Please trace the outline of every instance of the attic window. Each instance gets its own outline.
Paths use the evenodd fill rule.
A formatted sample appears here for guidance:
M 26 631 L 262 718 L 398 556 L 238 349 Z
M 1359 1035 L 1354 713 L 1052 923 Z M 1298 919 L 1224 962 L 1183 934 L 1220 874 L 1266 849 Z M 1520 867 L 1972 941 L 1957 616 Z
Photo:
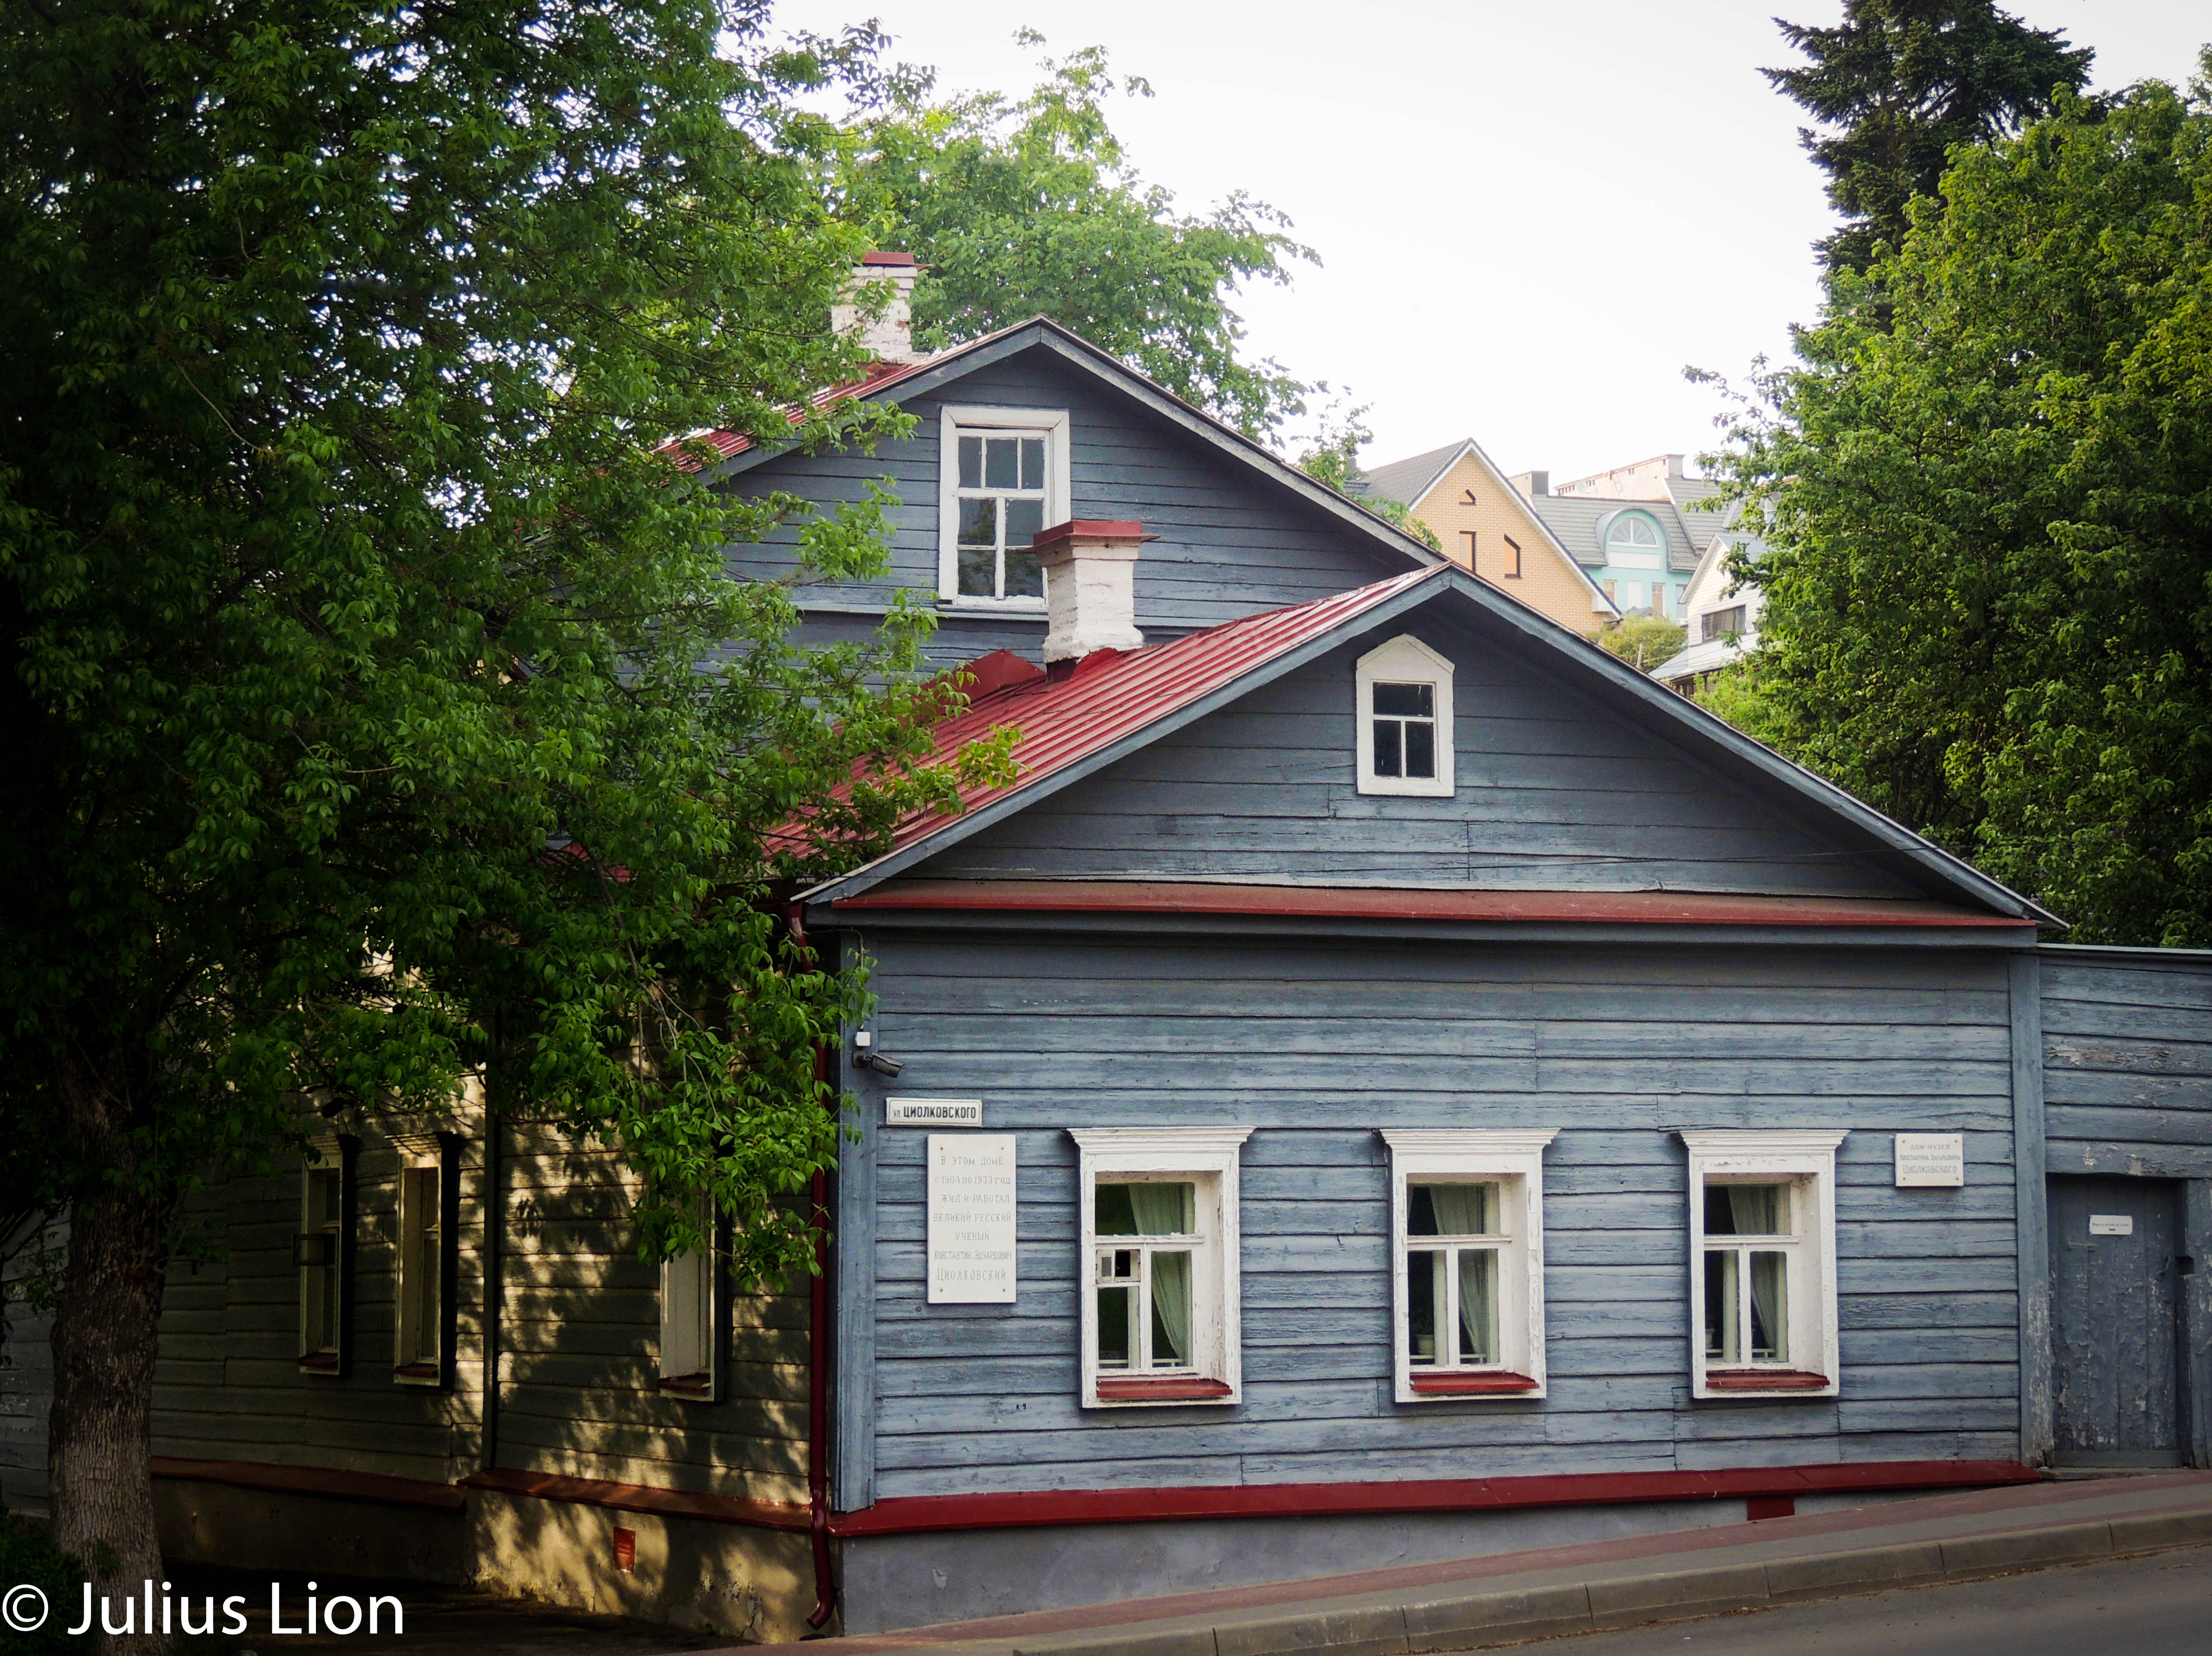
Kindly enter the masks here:
M 1454 755 L 1451 691 L 1453 668 L 1449 660 L 1412 636 L 1401 636 L 1361 658 L 1355 670 L 1358 789 L 1363 794 L 1450 797 L 1453 792 Z
M 1043 610 L 1044 575 L 1031 544 L 1039 532 L 1068 519 L 1068 416 L 1064 410 L 1017 408 L 945 408 L 942 413 L 940 432 L 939 598 L 957 606 Z
M 1615 519 L 1607 534 L 1607 547 L 1623 547 L 1637 549 L 1657 549 L 1661 543 L 1656 530 L 1650 520 L 1639 515 L 1625 514 Z

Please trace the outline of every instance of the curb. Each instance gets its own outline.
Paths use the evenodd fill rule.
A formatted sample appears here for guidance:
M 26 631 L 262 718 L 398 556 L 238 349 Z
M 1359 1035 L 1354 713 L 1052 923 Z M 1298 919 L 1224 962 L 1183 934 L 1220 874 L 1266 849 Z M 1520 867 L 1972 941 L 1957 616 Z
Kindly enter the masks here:
M 2126 1517 L 1953 1539 L 1888 1545 L 1845 1552 L 1354 1607 L 1312 1608 L 1286 1615 L 1145 1630 L 1133 1629 L 1018 1646 L 1012 1656 L 1400 1656 L 1486 1648 L 1562 1635 L 1604 1630 L 1912 1586 L 1957 1582 L 2096 1559 L 2212 1543 L 2212 1510 Z

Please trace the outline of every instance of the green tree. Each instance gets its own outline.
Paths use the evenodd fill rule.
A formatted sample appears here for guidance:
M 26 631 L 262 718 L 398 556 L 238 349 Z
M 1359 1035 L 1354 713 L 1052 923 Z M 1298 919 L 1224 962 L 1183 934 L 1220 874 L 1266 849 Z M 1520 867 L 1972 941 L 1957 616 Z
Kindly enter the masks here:
M 1332 409 L 1322 412 L 1316 431 L 1305 440 L 1295 464 L 1309 476 L 1435 550 L 1442 550 L 1440 539 L 1428 525 L 1412 514 L 1407 504 L 1371 493 L 1358 462 L 1359 451 L 1372 440 L 1372 432 L 1364 425 L 1365 404 L 1350 409 L 1340 419 Z M 1326 391 L 1326 385 L 1310 388 Z
M 1907 230 L 1906 204 L 1916 197 L 1937 197 L 1952 146 L 1990 142 L 2017 131 L 2023 122 L 2051 113 L 2054 88 L 2079 91 L 2087 82 L 2093 52 L 2068 46 L 2061 32 L 2034 29 L 1987 0 L 1845 0 L 1843 21 L 1830 28 L 1777 21 L 1786 41 L 1812 61 L 1804 65 L 1760 71 L 1830 130 L 1800 130 L 1801 142 L 1828 178 L 1827 195 L 1846 222 L 1815 246 L 1826 268 L 1863 272 L 1879 245 L 1900 245 Z
M 728 579 L 722 548 L 794 522 L 810 567 L 840 579 L 882 568 L 875 508 L 819 519 L 790 498 L 750 501 L 706 488 L 665 435 L 720 427 L 767 439 L 864 442 L 896 421 L 863 406 L 789 417 L 856 365 L 827 310 L 863 239 L 827 215 L 815 171 L 829 135 L 793 98 L 866 67 L 847 45 L 769 48 L 763 0 L 491 0 L 430 9 L 392 0 L 33 3 L 0 20 L 0 756 L 10 788 L 0 823 L 0 1188 L 71 1227 L 53 1336 L 54 1538 L 131 1580 L 159 1571 L 145 1460 L 156 1319 L 182 1196 L 200 1182 L 288 1155 L 313 1120 L 446 1109 L 465 1076 L 623 1149 L 647 1180 L 642 1245 L 653 1255 L 698 1241 L 702 1195 L 739 1219 L 741 1275 L 808 1268 L 806 1181 L 831 1160 L 837 1131 L 811 1054 L 865 998 L 862 978 L 814 963 L 769 919 L 774 892 L 877 845 L 899 811 L 948 791 L 924 759 L 916 612 L 898 608 L 871 645 L 808 653 L 785 642 L 797 616 L 785 588 Z M 775 832 L 797 811 L 812 824 L 803 843 Z
M 2101 109 L 2063 94 L 2057 113 L 2007 142 L 1954 150 L 1942 214 L 1917 203 L 1903 247 L 1861 276 L 1838 272 L 1825 318 L 1800 338 L 1801 363 L 1762 379 L 1771 405 L 1744 420 L 1731 465 L 1739 486 L 1771 502 L 1771 555 L 1742 573 L 1767 585 L 1759 671 L 1785 748 L 1888 812 L 1947 843 L 2068 917 L 2082 939 L 2167 945 L 2212 943 L 2212 91 L 2201 78 L 2189 97 L 2148 81 Z
M 1648 615 L 1633 615 L 1597 634 L 1595 640 L 1600 646 L 1644 671 L 1650 671 L 1680 652 L 1687 642 L 1685 628 L 1662 617 Z
M 1307 387 L 1271 361 L 1248 361 L 1238 354 L 1245 328 L 1231 301 L 1241 284 L 1289 282 L 1288 264 L 1316 257 L 1288 236 L 1289 221 L 1273 208 L 1237 193 L 1201 215 L 1179 213 L 1171 192 L 1141 179 L 1110 126 L 1107 102 L 1116 88 L 1103 47 L 1042 62 L 1046 77 L 1025 99 L 982 92 L 938 99 L 927 72 L 908 71 L 876 83 L 880 101 L 854 123 L 834 180 L 842 211 L 888 246 L 914 253 L 924 267 L 914 295 L 914 339 L 924 349 L 943 349 L 1044 314 L 1127 361 L 1171 391 L 1261 439 L 1302 411 Z M 1146 82 L 1132 76 L 1120 83 L 1126 96 L 1152 96 Z M 1018 38 L 1027 45 L 1043 42 L 1026 29 Z

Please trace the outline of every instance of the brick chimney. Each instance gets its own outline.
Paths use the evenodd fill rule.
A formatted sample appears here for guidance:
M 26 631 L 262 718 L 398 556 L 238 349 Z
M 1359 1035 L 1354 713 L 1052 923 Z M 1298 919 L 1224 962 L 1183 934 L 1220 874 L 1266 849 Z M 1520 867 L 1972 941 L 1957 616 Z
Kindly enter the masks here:
M 843 297 L 831 309 L 832 332 L 857 338 L 873 360 L 899 364 L 921 360 L 925 354 L 915 350 L 911 336 L 911 294 L 920 270 L 912 254 L 891 252 L 874 252 L 865 254 L 853 274 Z M 879 313 L 872 319 L 864 314 L 866 305 L 878 296 L 872 290 L 888 286 L 890 290 Z
M 1141 647 L 1144 640 L 1134 622 L 1133 573 L 1142 544 L 1158 537 L 1146 534 L 1140 523 L 1074 519 L 1042 531 L 1032 543 L 1045 572 L 1048 626 L 1042 652 L 1047 664 L 1078 660 L 1098 650 L 1131 650 Z

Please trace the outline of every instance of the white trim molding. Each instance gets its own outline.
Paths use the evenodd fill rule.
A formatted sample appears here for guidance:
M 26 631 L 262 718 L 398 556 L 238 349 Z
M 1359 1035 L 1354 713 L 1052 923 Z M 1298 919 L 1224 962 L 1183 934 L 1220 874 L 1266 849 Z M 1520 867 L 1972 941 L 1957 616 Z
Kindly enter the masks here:
M 1080 1404 L 1084 1409 L 1237 1404 L 1242 1401 L 1240 1289 L 1239 1164 L 1241 1146 L 1253 1130 L 1243 1127 L 1117 1127 L 1068 1130 L 1079 1148 L 1079 1285 L 1082 1365 Z M 1172 1251 L 1188 1253 L 1190 1361 L 1158 1375 L 1108 1375 L 1101 1395 L 1099 1307 L 1102 1257 L 1143 1251 L 1145 1245 L 1132 1235 L 1128 1250 L 1118 1247 L 1120 1237 L 1098 1238 L 1097 1185 L 1121 1175 L 1133 1182 L 1187 1181 L 1194 1186 L 1191 1240 Z
M 1689 1252 L 1689 1341 L 1694 1398 L 1836 1397 L 1840 1377 L 1835 1230 L 1835 1151 L 1848 1133 L 1841 1130 L 1680 1130 L 1679 1135 L 1688 1152 L 1686 1196 Z M 1785 1289 L 1786 1350 L 1782 1356 L 1761 1360 L 1740 1345 L 1734 1362 L 1707 1363 L 1705 1196 L 1708 1184 L 1778 1184 L 1787 1190 L 1788 1216 L 1773 1236 L 1748 1239 L 1739 1253 L 1781 1254 Z M 1740 1317 L 1747 1326 L 1756 1293 L 1741 1276 L 1749 1261 L 1738 1266 Z
M 1547 1396 L 1543 1274 L 1542 1160 L 1558 1130 L 1382 1129 L 1380 1134 L 1391 1152 L 1394 1398 L 1402 1404 Z M 1468 1362 L 1445 1353 L 1442 1331 L 1432 1332 L 1436 1361 L 1417 1366 L 1413 1360 L 1412 1307 L 1409 1292 L 1409 1183 L 1488 1183 L 1498 1191 L 1498 1210 L 1485 1230 L 1498 1239 L 1481 1250 L 1496 1253 L 1497 1348 L 1492 1360 Z M 1449 1302 L 1456 1304 L 1455 1277 L 1446 1283 Z M 1444 1318 L 1440 1327 L 1449 1328 L 1456 1319 Z
M 1411 634 L 1401 634 L 1362 656 L 1356 664 L 1354 715 L 1358 786 L 1360 794 L 1449 798 L 1454 795 L 1453 662 Z M 1431 688 L 1433 698 L 1434 774 L 1427 777 L 1377 774 L 1376 762 L 1376 717 L 1371 702 L 1376 683 L 1420 683 Z
M 958 434 L 963 429 L 1018 430 L 1042 433 L 1047 444 L 1043 528 L 1052 528 L 1071 519 L 1071 468 L 1070 417 L 1067 409 L 947 404 L 940 407 L 938 597 L 939 603 L 958 610 L 1043 616 L 1047 609 L 1044 597 L 1007 598 L 962 596 L 958 590 Z

